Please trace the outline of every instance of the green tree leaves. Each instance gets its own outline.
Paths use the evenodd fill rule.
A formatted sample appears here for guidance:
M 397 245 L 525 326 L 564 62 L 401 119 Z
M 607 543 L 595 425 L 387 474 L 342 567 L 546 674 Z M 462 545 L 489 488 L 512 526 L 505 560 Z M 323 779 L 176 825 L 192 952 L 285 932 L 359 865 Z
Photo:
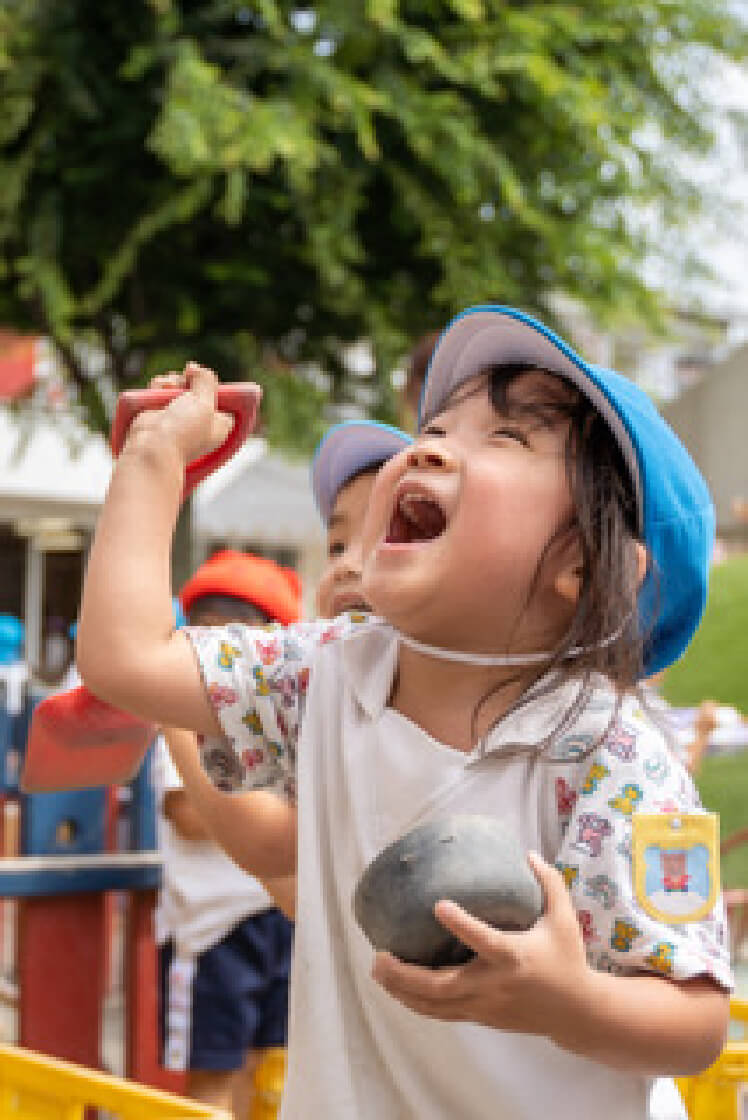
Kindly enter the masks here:
M 657 297 L 643 283 L 640 263 L 652 246 L 630 216 L 655 203 L 673 223 L 684 218 L 696 198 L 673 153 L 707 150 L 711 136 L 693 81 L 699 69 L 745 53 L 745 31 L 723 0 L 650 0 L 638 6 L 615 0 L 324 0 L 309 6 L 258 0 L 70 0 L 66 3 L 0 3 L 0 321 L 48 333 L 60 346 L 93 425 L 103 426 L 102 399 L 86 370 L 81 343 L 100 348 L 116 389 L 143 382 L 152 371 L 190 356 L 215 363 L 221 377 L 264 379 L 270 437 L 306 450 L 315 438 L 324 402 L 355 402 L 385 419 L 392 416 L 391 370 L 415 338 L 470 302 L 496 300 L 547 312 L 546 298 L 559 289 L 582 300 L 600 316 L 657 314 Z M 371 377 L 352 376 L 342 356 L 346 342 L 370 338 L 377 362 Z

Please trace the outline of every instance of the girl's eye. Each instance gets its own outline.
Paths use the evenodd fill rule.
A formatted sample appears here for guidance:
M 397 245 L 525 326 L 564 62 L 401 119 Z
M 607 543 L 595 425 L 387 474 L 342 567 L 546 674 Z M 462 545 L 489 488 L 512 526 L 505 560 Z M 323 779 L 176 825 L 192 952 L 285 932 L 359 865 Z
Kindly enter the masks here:
M 527 446 L 527 439 L 523 431 L 515 428 L 508 428 L 503 428 L 497 429 L 492 432 L 493 437 L 515 440 L 525 446 Z
M 341 541 L 332 541 L 328 546 L 328 558 L 332 559 L 343 554 L 345 550 L 345 544 Z
M 444 429 L 435 425 L 429 425 L 421 431 L 420 435 L 429 436 L 445 437 L 446 433 Z

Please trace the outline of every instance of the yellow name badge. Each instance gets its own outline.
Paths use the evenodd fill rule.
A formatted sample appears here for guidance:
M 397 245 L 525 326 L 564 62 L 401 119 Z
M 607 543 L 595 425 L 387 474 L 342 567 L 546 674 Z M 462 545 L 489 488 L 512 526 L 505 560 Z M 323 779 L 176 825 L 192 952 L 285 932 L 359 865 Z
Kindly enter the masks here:
M 668 813 L 655 814 L 634 813 L 632 817 L 632 858 L 635 896 L 639 904 L 648 915 L 667 924 L 679 924 L 699 920 L 708 914 L 715 905 L 720 879 L 719 854 L 719 823 L 717 813 Z

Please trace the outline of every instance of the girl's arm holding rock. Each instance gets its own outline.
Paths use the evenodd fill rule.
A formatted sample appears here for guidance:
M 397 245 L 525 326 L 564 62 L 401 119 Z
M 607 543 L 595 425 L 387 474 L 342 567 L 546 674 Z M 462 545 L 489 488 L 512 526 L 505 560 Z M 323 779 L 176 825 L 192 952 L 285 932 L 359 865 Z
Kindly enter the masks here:
M 477 954 L 467 965 L 435 970 L 402 963 L 385 953 L 376 956 L 374 976 L 391 995 L 416 1012 L 436 1019 L 473 1021 L 496 1028 L 548 1037 L 563 1049 L 621 1070 L 650 1074 L 691 1074 L 701 1071 L 716 1059 L 724 1042 L 729 1014 L 729 993 L 706 976 L 678 982 L 651 974 L 612 975 L 594 970 L 587 962 L 578 920 L 560 872 L 535 855 L 531 863 L 545 893 L 545 913 L 531 930 L 510 934 L 485 925 L 452 902 L 437 903 L 437 918 Z

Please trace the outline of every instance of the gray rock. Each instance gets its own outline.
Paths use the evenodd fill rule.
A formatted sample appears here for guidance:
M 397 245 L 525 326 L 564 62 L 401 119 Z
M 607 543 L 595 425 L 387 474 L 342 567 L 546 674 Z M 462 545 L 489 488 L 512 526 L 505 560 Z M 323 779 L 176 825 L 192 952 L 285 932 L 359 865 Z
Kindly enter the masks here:
M 437 922 L 432 910 L 439 899 L 452 900 L 483 921 L 503 930 L 524 930 L 532 926 L 543 911 L 542 892 L 514 835 L 496 818 L 473 815 L 454 815 L 420 825 L 380 852 L 362 874 L 353 896 L 354 916 L 376 950 L 387 950 L 404 961 L 434 967 L 467 962 L 474 953 Z

